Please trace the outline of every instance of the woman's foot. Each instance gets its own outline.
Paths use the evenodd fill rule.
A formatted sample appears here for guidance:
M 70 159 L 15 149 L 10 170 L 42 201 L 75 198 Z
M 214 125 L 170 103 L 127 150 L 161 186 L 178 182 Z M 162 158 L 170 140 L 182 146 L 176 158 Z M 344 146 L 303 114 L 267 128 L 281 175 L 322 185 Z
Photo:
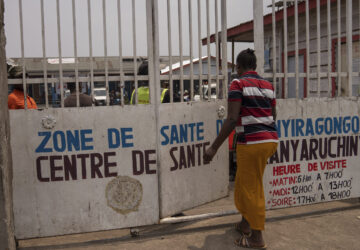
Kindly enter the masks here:
M 235 242 L 236 245 L 241 247 L 248 248 L 260 249 L 264 249 L 266 248 L 265 244 L 261 231 L 257 230 L 253 230 L 251 235 L 250 237 L 246 237 L 245 235 L 242 236 L 238 239 Z
M 248 237 L 251 235 L 251 229 L 249 224 L 244 217 L 241 222 L 235 224 L 235 229 L 242 234 Z

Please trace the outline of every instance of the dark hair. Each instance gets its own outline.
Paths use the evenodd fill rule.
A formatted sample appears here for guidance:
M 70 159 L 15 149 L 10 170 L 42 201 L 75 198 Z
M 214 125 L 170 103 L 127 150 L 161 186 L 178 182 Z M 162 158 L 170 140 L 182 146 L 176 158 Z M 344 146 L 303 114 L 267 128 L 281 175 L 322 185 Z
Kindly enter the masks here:
M 68 82 L 67 84 L 67 88 L 71 91 L 69 92 L 72 92 L 76 90 L 76 87 L 75 82 Z
M 144 60 L 141 64 L 138 69 L 138 75 L 148 75 L 148 61 L 146 60 Z M 138 87 L 144 87 L 148 86 L 148 81 L 138 81 Z
M 148 75 L 148 61 L 143 61 L 139 67 L 138 70 L 138 75 Z
M 21 84 L 18 84 L 14 85 L 13 89 L 20 90 L 18 91 L 23 91 L 23 85 Z
M 245 70 L 250 69 L 255 70 L 257 66 L 257 61 L 256 56 L 254 52 L 255 51 L 249 48 L 248 49 L 241 51 L 238 55 L 236 59 L 236 63 L 237 67 L 239 67 Z

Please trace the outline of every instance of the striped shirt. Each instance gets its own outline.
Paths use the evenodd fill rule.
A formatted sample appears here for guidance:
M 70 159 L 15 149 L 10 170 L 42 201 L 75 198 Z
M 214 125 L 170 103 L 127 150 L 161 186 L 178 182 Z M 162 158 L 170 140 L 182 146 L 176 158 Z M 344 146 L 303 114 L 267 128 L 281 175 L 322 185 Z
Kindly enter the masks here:
M 252 144 L 270 142 L 278 142 L 278 137 L 272 113 L 272 109 L 276 104 L 274 89 L 272 84 L 262 78 L 254 71 L 249 71 L 241 75 L 240 79 L 234 79 L 230 86 L 228 100 L 230 102 L 241 102 L 241 108 L 239 118 L 236 129 L 237 135 L 237 144 Z

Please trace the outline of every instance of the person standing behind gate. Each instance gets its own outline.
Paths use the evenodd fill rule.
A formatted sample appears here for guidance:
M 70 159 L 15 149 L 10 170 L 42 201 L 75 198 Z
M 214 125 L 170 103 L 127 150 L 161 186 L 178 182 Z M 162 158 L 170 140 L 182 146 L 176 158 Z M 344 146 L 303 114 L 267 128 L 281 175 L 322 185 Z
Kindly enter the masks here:
M 149 86 L 148 81 L 139 81 L 138 84 L 138 88 L 137 92 L 138 96 L 138 104 L 149 104 Z M 162 90 L 161 88 L 161 103 L 166 103 L 170 102 L 169 90 L 167 88 L 163 88 Z M 144 61 L 139 67 L 138 71 L 138 75 L 148 75 L 148 62 Z M 130 102 L 131 104 L 135 104 L 135 88 L 132 93 Z
M 235 241 L 235 244 L 241 247 L 256 248 L 265 248 L 265 243 L 262 234 L 265 223 L 265 200 L 262 180 L 264 171 L 268 158 L 276 152 L 278 140 L 277 132 L 275 127 L 276 111 L 276 103 L 273 85 L 262 78 L 255 72 L 256 66 L 256 57 L 253 50 L 247 49 L 239 53 L 236 60 L 236 66 L 239 79 L 234 79 L 230 86 L 228 98 L 228 116 L 218 136 L 213 143 L 204 154 L 204 161 L 211 161 L 218 149 L 235 127 L 237 135 L 236 155 L 237 157 L 237 170 L 235 180 L 235 186 L 234 199 L 236 207 L 242 215 L 242 222 L 236 223 L 235 227 L 241 234 L 240 238 Z
M 76 86 L 74 82 L 69 82 L 71 83 L 67 83 L 67 88 L 69 89 L 71 94 L 67 97 L 65 98 L 64 102 L 64 106 L 67 107 L 76 107 Z M 83 93 L 79 93 L 79 106 L 82 107 L 88 106 L 92 106 L 93 101 L 91 97 L 88 95 Z M 80 85 L 79 88 L 80 90 Z
M 23 85 L 19 84 L 15 85 L 13 90 L 8 96 L 8 109 L 24 109 L 25 107 L 25 101 L 24 94 Z M 7 65 L 8 69 L 8 78 L 11 79 L 21 79 L 22 77 L 22 68 L 19 66 L 15 66 Z M 27 108 L 30 109 L 37 109 L 37 105 L 33 98 L 28 95 L 26 96 L 27 104 Z

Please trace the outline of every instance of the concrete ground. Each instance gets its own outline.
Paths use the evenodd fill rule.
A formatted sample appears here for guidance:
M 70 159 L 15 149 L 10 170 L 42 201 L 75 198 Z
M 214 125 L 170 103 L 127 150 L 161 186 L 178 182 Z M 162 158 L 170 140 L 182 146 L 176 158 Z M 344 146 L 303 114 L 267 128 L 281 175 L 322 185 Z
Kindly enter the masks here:
M 146 226 L 139 228 L 139 237 L 131 237 L 129 229 L 114 230 L 80 234 L 19 241 L 19 248 L 24 250 L 45 249 L 108 250 L 122 249 L 129 250 L 147 249 L 152 250 L 171 249 L 206 250 L 241 249 L 232 243 L 240 236 L 233 227 L 234 223 L 241 219 L 240 215 L 227 216 L 198 221 L 180 223 Z M 266 231 L 264 233 L 267 249 L 360 249 L 360 199 L 352 199 L 351 200 L 331 202 L 299 207 L 267 211 Z M 229 197 L 207 204 L 185 212 L 185 215 L 190 215 L 233 210 L 234 208 L 231 190 Z

